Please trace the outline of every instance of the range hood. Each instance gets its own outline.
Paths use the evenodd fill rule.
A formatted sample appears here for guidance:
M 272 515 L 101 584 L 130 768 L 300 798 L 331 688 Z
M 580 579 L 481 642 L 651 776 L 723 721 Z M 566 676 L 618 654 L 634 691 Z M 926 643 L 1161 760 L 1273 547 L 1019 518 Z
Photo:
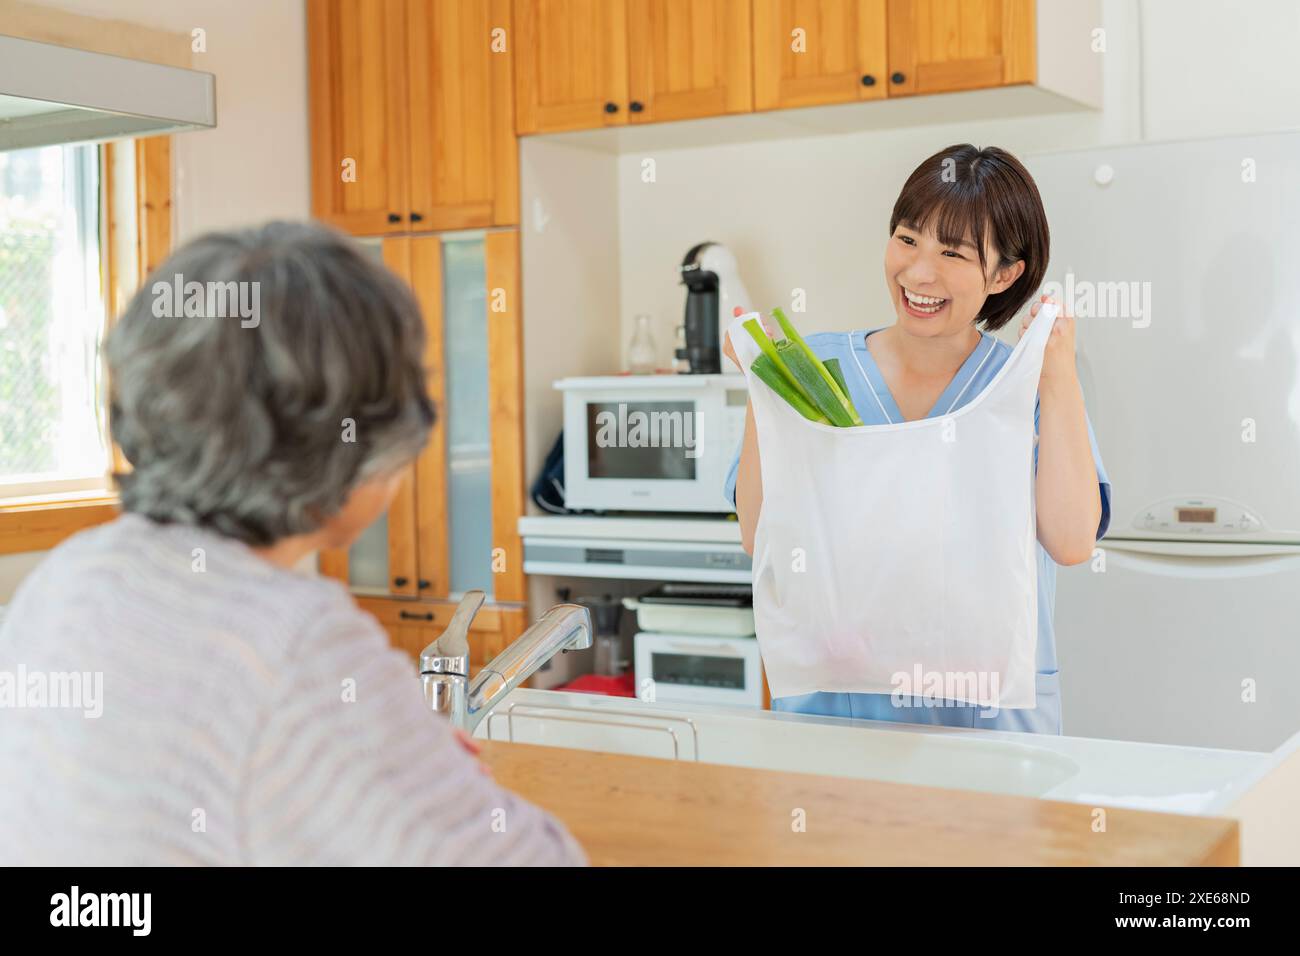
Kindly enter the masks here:
M 212 74 L 0 35 L 0 150 L 160 134 L 215 126 L 215 79 Z

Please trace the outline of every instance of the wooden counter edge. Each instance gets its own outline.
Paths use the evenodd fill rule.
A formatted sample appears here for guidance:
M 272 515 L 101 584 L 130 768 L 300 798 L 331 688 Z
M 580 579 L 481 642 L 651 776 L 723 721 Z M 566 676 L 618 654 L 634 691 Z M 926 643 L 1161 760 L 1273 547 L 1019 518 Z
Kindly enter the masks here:
M 1190 816 L 985 793 L 482 740 L 482 755 L 499 783 L 563 820 L 596 865 L 1075 865 L 1236 866 L 1240 858 L 1238 822 L 1231 818 Z

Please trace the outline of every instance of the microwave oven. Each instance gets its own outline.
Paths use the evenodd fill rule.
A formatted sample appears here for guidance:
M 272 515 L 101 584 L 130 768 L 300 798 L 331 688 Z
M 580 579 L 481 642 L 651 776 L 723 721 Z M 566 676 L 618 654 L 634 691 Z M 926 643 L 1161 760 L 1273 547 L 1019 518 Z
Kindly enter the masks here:
M 735 509 L 723 493 L 727 473 L 743 437 L 748 395 L 745 378 L 742 374 L 677 374 L 567 378 L 554 383 L 563 393 L 563 425 L 565 506 L 572 510 L 704 513 L 728 514 Z

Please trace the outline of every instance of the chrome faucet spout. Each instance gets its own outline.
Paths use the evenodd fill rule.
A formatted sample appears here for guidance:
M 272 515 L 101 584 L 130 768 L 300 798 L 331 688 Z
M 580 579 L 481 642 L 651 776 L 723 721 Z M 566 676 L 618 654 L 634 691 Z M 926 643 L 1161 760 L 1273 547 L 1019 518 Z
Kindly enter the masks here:
M 469 627 L 466 619 L 460 635 L 445 633 L 421 654 L 420 667 L 426 697 L 431 709 L 446 714 L 454 725 L 471 733 L 496 704 L 558 653 L 589 648 L 594 641 L 590 612 L 584 605 L 560 604 L 550 609 L 495 658 L 484 666 L 471 682 L 468 677 L 468 645 L 461 640 Z M 464 601 L 451 622 L 456 624 L 466 606 Z M 468 615 L 471 620 L 482 600 Z
M 485 665 L 469 686 L 464 719 L 460 726 L 471 732 L 496 703 L 558 653 L 589 648 L 593 642 L 593 632 L 589 609 L 582 605 L 562 604 L 553 607 L 492 661 Z

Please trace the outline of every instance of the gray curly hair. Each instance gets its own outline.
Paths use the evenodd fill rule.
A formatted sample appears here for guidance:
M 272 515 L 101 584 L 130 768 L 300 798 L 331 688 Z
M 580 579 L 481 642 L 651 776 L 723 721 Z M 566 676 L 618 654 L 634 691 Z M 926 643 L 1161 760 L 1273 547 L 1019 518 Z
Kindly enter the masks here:
M 316 530 L 363 480 L 398 469 L 420 452 L 436 419 L 423 368 L 424 328 L 418 304 L 405 284 L 338 231 L 314 224 L 275 222 L 259 227 L 204 235 L 184 245 L 158 267 L 132 299 L 107 338 L 110 430 L 133 470 L 114 474 L 124 509 L 163 522 L 206 527 L 255 547 Z M 212 310 L 214 288 L 246 291 L 258 310 L 253 323 Z M 208 289 L 207 310 L 190 307 L 189 289 Z M 187 309 L 169 300 L 173 281 L 186 291 Z

